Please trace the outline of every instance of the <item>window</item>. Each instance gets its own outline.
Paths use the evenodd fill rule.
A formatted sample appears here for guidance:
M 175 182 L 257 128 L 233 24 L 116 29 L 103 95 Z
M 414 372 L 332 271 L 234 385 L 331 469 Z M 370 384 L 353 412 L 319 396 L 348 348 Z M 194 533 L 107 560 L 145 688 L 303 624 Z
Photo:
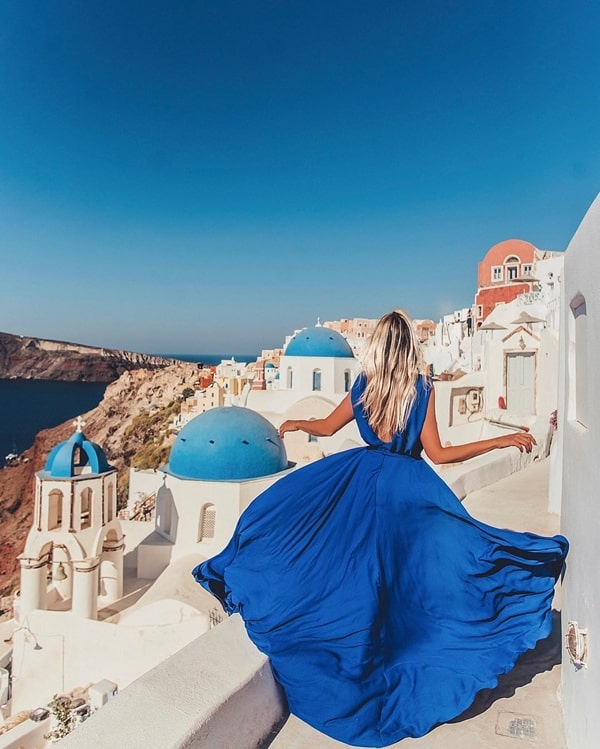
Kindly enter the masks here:
M 308 436 L 308 442 L 311 443 L 316 443 L 318 442 L 318 438 L 314 435 L 310 434 Z
M 199 541 L 214 539 L 215 535 L 216 517 L 216 507 L 212 504 L 208 504 L 202 509 L 200 522 L 199 537 Z
M 346 369 L 348 370 L 344 370 L 344 392 L 349 392 L 351 387 L 351 374 L 350 370 Z
M 291 367 L 288 367 L 286 380 L 288 389 L 292 389 L 293 381 L 293 371 Z
M 492 281 L 494 282 L 498 282 L 503 280 L 503 268 L 500 266 L 496 266 L 492 267 Z
M 523 275 L 526 276 L 532 276 L 533 270 L 533 266 L 530 264 L 527 264 L 523 265 Z
M 312 375 L 312 391 L 321 391 L 321 369 L 314 369 Z
M 518 278 L 519 266 L 507 266 L 507 278 L 509 281 Z

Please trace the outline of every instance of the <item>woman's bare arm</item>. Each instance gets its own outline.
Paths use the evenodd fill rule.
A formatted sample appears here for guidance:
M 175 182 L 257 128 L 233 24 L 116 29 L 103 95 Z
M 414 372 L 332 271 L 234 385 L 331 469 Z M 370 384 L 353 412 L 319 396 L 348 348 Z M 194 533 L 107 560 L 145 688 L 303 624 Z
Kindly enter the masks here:
M 300 430 L 315 436 L 330 436 L 334 434 L 351 421 L 354 417 L 350 396 L 349 393 L 341 402 L 326 418 L 309 420 L 287 420 L 280 425 L 279 429 L 279 433 L 281 437 L 287 432 Z
M 488 452 L 495 449 L 500 449 L 513 446 L 518 448 L 521 452 L 525 451 L 529 453 L 536 442 L 532 434 L 521 432 L 516 432 L 487 439 L 455 446 L 444 447 L 441 443 L 435 413 L 435 392 L 432 385 L 425 421 L 420 436 L 423 447 L 427 455 L 434 464 L 441 464 L 459 462 Z

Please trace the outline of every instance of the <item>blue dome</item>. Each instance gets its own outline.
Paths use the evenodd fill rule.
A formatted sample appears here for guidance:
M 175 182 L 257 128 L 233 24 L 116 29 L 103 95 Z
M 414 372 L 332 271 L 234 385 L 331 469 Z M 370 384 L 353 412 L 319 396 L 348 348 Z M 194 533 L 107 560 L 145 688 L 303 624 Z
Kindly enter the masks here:
M 289 342 L 284 352 L 286 356 L 334 357 L 343 358 L 354 358 L 352 350 L 345 338 L 340 333 L 325 327 L 317 326 L 312 328 L 307 328 L 296 334 Z
M 102 449 L 95 443 L 88 441 L 81 431 L 76 431 L 69 439 L 56 445 L 50 453 L 45 464 L 44 471 L 54 478 L 71 478 L 82 473 L 82 469 L 89 468 L 89 472 L 93 474 L 100 474 L 112 470 Z
M 275 427 L 261 415 L 247 408 L 231 406 L 214 408 L 192 419 L 179 433 L 171 450 L 169 463 L 165 467 L 166 472 L 182 478 L 217 481 L 234 481 L 260 477 L 280 472 L 288 467 L 287 455 L 282 441 Z

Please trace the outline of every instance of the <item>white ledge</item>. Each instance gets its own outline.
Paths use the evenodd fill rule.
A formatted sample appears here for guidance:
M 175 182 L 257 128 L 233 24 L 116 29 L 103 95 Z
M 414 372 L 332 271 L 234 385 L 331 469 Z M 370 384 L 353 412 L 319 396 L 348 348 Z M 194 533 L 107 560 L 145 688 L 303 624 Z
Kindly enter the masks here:
M 243 622 L 238 615 L 234 615 L 190 644 L 131 684 L 68 736 L 60 742 L 61 749 L 113 749 L 117 746 L 138 749 L 153 747 L 169 749 L 256 749 L 287 716 L 287 709 L 280 689 L 274 680 L 268 659 L 247 638 Z

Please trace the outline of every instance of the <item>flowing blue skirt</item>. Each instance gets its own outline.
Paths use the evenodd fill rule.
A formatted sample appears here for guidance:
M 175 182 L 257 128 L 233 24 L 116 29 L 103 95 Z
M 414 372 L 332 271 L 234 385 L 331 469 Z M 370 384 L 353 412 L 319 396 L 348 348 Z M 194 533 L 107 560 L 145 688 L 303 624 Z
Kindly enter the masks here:
M 365 447 L 335 454 L 290 473 L 261 494 L 244 513 L 228 546 L 218 555 L 193 570 L 196 579 L 219 599 L 228 613 L 240 612 L 250 638 L 271 660 L 274 673 L 284 689 L 291 712 L 331 737 L 356 746 L 382 747 L 406 737 L 419 737 L 436 725 L 456 717 L 471 705 L 478 690 L 496 686 L 498 676 L 510 670 L 520 655 L 551 633 L 553 588 L 562 568 L 569 544 L 563 536 L 548 537 L 493 528 L 471 517 L 451 490 L 424 461 L 392 453 L 385 449 Z

